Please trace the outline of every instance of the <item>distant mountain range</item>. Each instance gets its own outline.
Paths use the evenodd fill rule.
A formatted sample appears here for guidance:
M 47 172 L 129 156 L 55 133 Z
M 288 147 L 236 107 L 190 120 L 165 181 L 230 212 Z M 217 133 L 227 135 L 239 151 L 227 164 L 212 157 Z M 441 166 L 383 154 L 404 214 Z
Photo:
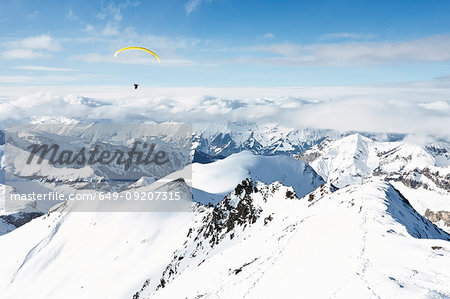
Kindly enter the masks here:
M 232 154 L 247 150 L 259 155 L 298 155 L 327 139 L 334 140 L 357 133 L 373 140 L 383 142 L 395 142 L 400 141 L 405 138 L 405 134 L 355 132 L 340 133 L 333 130 L 309 129 L 299 129 L 289 128 L 275 123 L 271 124 L 260 124 L 249 122 L 214 122 L 216 123 L 198 124 L 193 125 L 194 132 L 193 143 L 195 150 L 194 162 L 207 163 L 223 158 Z M 427 145 L 427 150 L 436 153 L 447 153 L 450 149 L 450 144 L 444 140 L 438 140 Z

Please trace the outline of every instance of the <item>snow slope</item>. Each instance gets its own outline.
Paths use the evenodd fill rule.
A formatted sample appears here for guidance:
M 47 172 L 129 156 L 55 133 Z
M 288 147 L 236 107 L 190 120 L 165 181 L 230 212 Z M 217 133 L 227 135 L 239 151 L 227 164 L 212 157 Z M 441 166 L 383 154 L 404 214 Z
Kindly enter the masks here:
M 194 163 L 192 168 L 193 174 L 193 187 L 207 192 L 223 194 L 224 195 L 230 192 L 245 178 L 250 178 L 267 183 L 271 183 L 275 181 L 279 181 L 288 186 L 292 186 L 298 194 L 302 196 L 307 194 L 318 187 L 324 182 L 322 178 L 316 174 L 314 170 L 307 164 L 287 156 L 265 156 L 255 155 L 248 151 L 245 151 L 240 153 L 234 154 L 224 159 L 207 164 Z
M 171 254 L 184 238 L 186 233 L 185 228 L 190 225 L 192 213 L 129 213 L 123 212 L 111 213 L 67 212 L 61 209 L 46 216 L 37 218 L 13 231 L 0 237 L 0 298 L 132 298 L 133 290 L 140 287 L 144 277 L 159 274 L 160 270 L 169 259 Z
M 152 282 L 139 293 L 140 298 L 226 298 L 442 298 L 450 297 L 450 236 L 419 215 L 399 193 L 389 183 L 377 182 L 348 187 L 333 193 L 318 189 L 311 201 L 309 196 L 299 199 L 286 196 L 289 189 L 276 182 L 270 185 L 251 183 L 241 185 L 244 191 L 231 193 L 222 203 L 212 210 L 204 212 L 203 221 L 190 228 L 186 241 L 174 255 L 172 260 L 155 286 Z M 243 210 L 243 206 L 252 208 Z
M 202 207 L 206 210 L 211 209 L 205 206 L 197 207 L 193 213 L 143 213 L 137 212 L 133 213 L 119 212 L 114 213 L 70 212 L 71 205 L 63 204 L 50 213 L 35 219 L 0 238 L 0 293 L 7 298 L 130 298 L 144 284 L 148 277 L 159 277 L 166 266 L 170 263 L 173 252 L 179 248 L 185 239 L 188 230 L 202 215 L 199 211 Z M 194 184 L 198 184 L 193 193 L 195 201 L 207 203 L 208 199 L 215 204 L 223 198 L 221 194 L 207 192 L 210 186 L 198 172 L 201 168 L 202 174 L 207 174 L 209 179 L 215 179 L 218 186 L 223 185 L 232 190 L 244 179 L 248 176 L 266 180 L 270 183 L 278 178 L 295 186 L 296 191 L 304 195 L 318 187 L 323 181 L 312 169 L 304 163 L 288 157 L 259 157 L 245 151 L 208 165 L 199 165 L 194 172 Z M 147 188 L 143 181 L 139 188 Z
M 389 298 L 450 297 L 450 288 L 446 282 L 450 280 L 450 236 L 419 215 L 402 195 L 387 182 L 372 182 L 347 187 L 337 191 L 327 183 L 299 199 L 294 189 L 275 182 L 268 184 L 247 179 L 242 182 L 216 206 L 194 205 L 192 213 L 67 213 L 68 205 L 64 204 L 45 216 L 37 218 L 0 238 L 0 293 L 6 298 L 118 298 L 186 298 L 270 298 L 327 297 Z

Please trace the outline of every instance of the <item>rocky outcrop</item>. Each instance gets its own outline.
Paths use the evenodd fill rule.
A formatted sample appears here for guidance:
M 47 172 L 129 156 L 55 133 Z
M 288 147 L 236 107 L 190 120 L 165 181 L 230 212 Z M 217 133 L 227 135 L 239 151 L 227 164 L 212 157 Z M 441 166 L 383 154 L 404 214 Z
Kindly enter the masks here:
M 33 219 L 43 215 L 43 213 L 37 212 L 21 212 L 19 213 L 7 215 L 2 215 L 1 214 L 0 219 L 2 219 L 7 223 L 12 225 L 17 228 L 25 224 Z
M 279 182 L 275 182 L 269 185 L 262 183 L 253 181 L 247 178 L 235 187 L 234 191 L 229 194 L 218 204 L 214 207 L 200 205 L 195 208 L 198 218 L 195 225 L 190 228 L 187 234 L 187 239 L 183 246 L 183 248 L 174 253 L 173 259 L 163 272 L 159 284 L 156 289 L 164 288 L 166 285 L 187 268 L 193 265 L 200 265 L 204 262 L 206 257 L 226 240 L 231 240 L 235 241 L 244 235 L 246 231 L 255 225 L 260 222 L 265 226 L 272 222 L 274 217 L 271 213 L 265 217 L 261 217 L 263 209 L 268 201 L 273 198 L 275 193 L 283 194 L 283 197 L 287 200 L 300 200 L 292 187 L 286 187 Z
M 411 188 L 416 189 L 423 187 L 425 189 L 429 189 L 430 186 L 426 183 L 424 183 L 422 177 L 429 179 L 433 183 L 439 188 L 450 192 L 450 174 L 443 175 L 438 171 L 433 171 L 426 167 L 422 169 L 417 168 L 412 171 L 406 172 L 397 172 L 386 174 L 387 173 L 376 174 L 374 170 L 374 175 L 386 175 L 386 180 L 391 181 L 400 181 L 406 186 Z
M 434 223 L 436 223 L 442 220 L 446 226 L 450 227 L 450 212 L 446 211 L 442 211 L 434 212 L 428 209 L 427 209 L 424 215 L 427 219 Z

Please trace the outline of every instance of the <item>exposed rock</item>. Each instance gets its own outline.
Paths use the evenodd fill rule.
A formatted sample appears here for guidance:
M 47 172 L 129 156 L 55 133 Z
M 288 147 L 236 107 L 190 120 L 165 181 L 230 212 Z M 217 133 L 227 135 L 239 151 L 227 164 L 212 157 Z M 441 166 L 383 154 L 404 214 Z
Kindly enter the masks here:
M 428 209 L 427 209 L 424 215 L 427 219 L 434 223 L 438 222 L 442 220 L 445 224 L 445 225 L 450 227 L 450 212 L 446 211 L 442 211 L 434 212 Z
M 1 214 L 0 219 L 2 219 L 7 223 L 11 224 L 17 228 L 25 224 L 35 218 L 39 217 L 44 214 L 43 213 L 37 212 L 21 212 L 19 213 L 7 215 L 2 215 Z
M 218 245 L 225 240 L 233 240 L 236 236 L 236 231 L 240 230 L 244 231 L 257 222 L 260 218 L 263 203 L 267 202 L 268 198 L 276 192 L 278 192 L 283 185 L 279 182 L 275 182 L 269 185 L 261 183 L 256 183 L 247 178 L 235 187 L 234 191 L 227 195 L 220 203 L 213 207 L 198 206 L 196 210 L 199 214 L 199 225 L 188 229 L 187 240 L 184 244 L 184 248 L 174 253 L 172 261 L 163 272 L 159 284 L 156 289 L 163 288 L 179 274 L 186 267 L 188 267 L 188 263 L 184 257 L 190 260 L 208 255 Z M 287 190 L 282 192 L 288 200 L 299 200 L 294 191 L 291 187 L 287 187 Z M 269 215 L 262 220 L 264 225 L 268 225 L 273 219 L 273 215 Z M 243 269 L 236 269 L 235 275 Z M 259 198 L 256 202 L 254 198 Z

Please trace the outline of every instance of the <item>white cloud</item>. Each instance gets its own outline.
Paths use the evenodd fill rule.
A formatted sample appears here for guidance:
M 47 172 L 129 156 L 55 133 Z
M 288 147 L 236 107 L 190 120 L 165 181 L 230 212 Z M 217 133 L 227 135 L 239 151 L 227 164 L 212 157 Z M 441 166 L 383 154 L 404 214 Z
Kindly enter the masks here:
M 442 101 L 434 101 L 436 102 L 424 103 L 419 103 L 419 106 L 429 110 L 440 111 L 450 110 L 450 106 L 449 103 Z
M 39 16 L 40 14 L 41 13 L 37 10 L 34 10 L 34 11 L 26 15 L 26 18 L 31 20 L 32 19 L 33 19 Z
M 114 36 L 119 34 L 120 29 L 119 25 L 122 19 L 122 15 L 121 10 L 130 7 L 139 5 L 139 1 L 127 1 L 117 4 L 113 3 L 109 3 L 106 7 L 102 7 L 102 9 L 95 15 L 98 19 L 107 21 L 105 27 L 101 32 L 106 36 Z
M 353 42 L 327 43 L 303 45 L 289 43 L 262 45 L 248 48 L 249 52 L 255 51 L 275 54 L 279 55 L 275 57 L 271 56 L 261 57 L 260 55 L 247 57 L 238 57 L 234 61 L 240 63 L 246 62 L 255 64 L 313 66 L 355 66 L 385 64 L 394 64 L 419 61 L 430 62 L 450 61 L 450 35 L 435 35 L 429 37 L 401 42 Z
M 190 66 L 194 65 L 198 66 L 200 64 L 195 61 L 178 57 L 177 56 L 165 57 L 159 64 L 154 57 L 144 52 L 137 52 L 131 52 L 124 55 L 123 54 L 118 58 L 114 58 L 112 54 L 107 54 L 105 55 L 97 53 L 90 53 L 82 55 L 77 55 L 69 58 L 79 60 L 92 63 L 95 62 L 105 62 L 123 64 L 152 65 L 155 66 L 157 65 L 164 66 Z
M 69 8 L 69 10 L 66 15 L 66 18 L 73 21 L 78 19 L 78 16 L 74 14 L 74 13 L 72 9 L 73 8 Z
M 105 7 L 102 7 L 102 8 L 99 13 L 96 14 L 97 18 L 101 19 L 99 20 L 111 19 L 112 22 L 120 22 L 122 19 L 121 11 L 121 7 L 117 6 L 113 3 L 109 3 L 109 5 Z
M 28 66 L 15 66 L 12 68 L 17 69 L 27 70 L 38 71 L 52 71 L 65 72 L 69 72 L 76 71 L 75 69 L 67 68 L 50 67 L 44 66 L 34 66 L 30 65 Z
M 409 134 L 405 136 L 402 141 L 405 142 L 416 144 L 420 146 L 425 146 L 432 143 L 436 142 L 436 141 L 432 136 L 420 134 Z
M 47 52 L 53 52 L 60 51 L 62 47 L 59 42 L 48 35 L 40 35 L 38 36 L 33 36 L 21 39 L 18 39 L 6 42 L 4 45 L 6 49 L 2 54 L 4 58 L 9 59 L 31 59 L 40 58 L 46 56 Z
M 90 24 L 87 24 L 85 28 L 85 31 L 88 32 L 94 32 L 95 30 L 94 26 Z
M 114 62 L 114 57 L 111 55 L 104 55 L 97 53 L 88 53 L 86 54 L 73 56 L 68 58 L 80 60 L 87 62 Z
M 279 44 L 274 44 L 262 46 L 256 46 L 249 49 L 252 51 L 256 51 L 267 52 L 282 55 L 280 56 L 291 57 L 295 57 L 301 55 L 300 51 L 302 47 L 301 46 L 297 44 L 287 43 L 283 43 Z
M 272 33 L 269 32 L 265 34 L 264 33 L 263 37 L 269 39 L 271 39 L 275 37 L 276 36 Z
M 185 5 L 186 14 L 189 15 L 200 6 L 200 4 L 204 1 L 200 0 L 189 0 Z
M 70 82 L 75 82 L 79 81 L 88 80 L 93 77 L 109 77 L 106 75 L 100 75 L 84 74 L 81 73 L 77 74 L 70 74 L 65 75 L 59 74 L 52 75 L 26 76 L 18 75 L 4 76 L 0 75 L 0 87 L 2 82 L 7 84 L 12 83 L 20 83 L 24 85 L 19 88 L 15 87 L 12 89 L 17 89 L 20 93 L 26 88 L 23 86 L 33 86 L 31 85 L 39 86 L 45 85 L 49 90 L 52 87 L 48 87 L 56 84 L 59 85 L 63 83 Z M 42 87 L 38 88 L 42 90 Z M 0 90 L 2 90 L 1 86 Z
M 43 53 L 30 50 L 31 49 L 11 49 L 13 50 L 8 50 L 3 52 L 2 54 L 4 58 L 9 59 L 32 59 L 44 57 Z
M 103 32 L 102 30 L 103 35 L 108 36 L 116 36 L 120 34 L 118 24 L 108 23 L 104 29 L 103 28 Z
M 185 3 L 185 10 L 187 15 L 189 15 L 194 11 L 198 9 L 203 3 L 209 3 L 213 1 L 211 0 L 190 0 Z
M 61 50 L 61 46 L 58 41 L 52 38 L 51 36 L 47 35 L 40 35 L 38 36 L 34 36 L 21 39 L 10 42 L 10 45 L 13 47 L 23 48 L 27 49 L 36 50 L 40 50 L 57 51 Z
M 32 77 L 24 76 L 0 76 L 0 83 L 23 83 L 28 82 L 31 78 Z
M 375 35 L 373 34 L 351 33 L 353 32 L 338 32 L 334 33 L 330 33 L 321 35 L 319 39 L 323 40 L 336 39 L 371 39 L 375 38 Z

